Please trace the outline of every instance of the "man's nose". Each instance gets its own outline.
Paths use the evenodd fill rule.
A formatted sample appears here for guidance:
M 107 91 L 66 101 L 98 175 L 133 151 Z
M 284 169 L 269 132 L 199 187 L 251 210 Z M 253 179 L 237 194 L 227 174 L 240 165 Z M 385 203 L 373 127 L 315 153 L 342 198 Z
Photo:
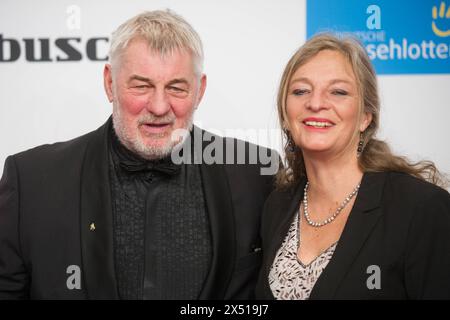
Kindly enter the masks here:
M 167 114 L 170 110 L 171 108 L 169 100 L 164 90 L 155 90 L 153 94 L 150 97 L 147 103 L 147 110 L 151 113 L 157 116 L 161 116 Z

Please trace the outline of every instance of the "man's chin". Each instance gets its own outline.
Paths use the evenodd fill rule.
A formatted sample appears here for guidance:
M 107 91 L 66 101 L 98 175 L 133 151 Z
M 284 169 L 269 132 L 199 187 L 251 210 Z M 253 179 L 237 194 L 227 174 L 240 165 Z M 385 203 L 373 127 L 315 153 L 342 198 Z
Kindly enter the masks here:
M 138 146 L 135 146 L 136 152 L 142 157 L 148 160 L 154 160 L 164 158 L 170 155 L 175 144 L 170 141 L 161 141 L 161 143 L 156 143 L 153 139 L 152 143 L 142 143 Z
M 171 139 L 163 138 L 165 139 L 151 139 L 151 141 L 146 141 L 146 139 L 142 139 L 144 140 L 140 143 L 148 150 L 163 150 L 169 148 L 175 144 L 169 140 Z

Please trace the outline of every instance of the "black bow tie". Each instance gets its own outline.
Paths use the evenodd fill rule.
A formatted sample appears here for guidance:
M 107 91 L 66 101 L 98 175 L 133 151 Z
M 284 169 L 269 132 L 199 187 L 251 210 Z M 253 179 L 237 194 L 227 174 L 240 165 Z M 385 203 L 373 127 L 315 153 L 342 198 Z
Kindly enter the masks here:
M 120 163 L 121 168 L 131 173 L 145 172 L 152 171 L 160 172 L 168 175 L 173 176 L 179 173 L 181 168 L 180 165 L 177 165 L 171 162 L 170 159 L 162 159 L 164 160 L 146 161 L 140 161 L 132 160 L 134 161 L 126 160 L 121 160 Z

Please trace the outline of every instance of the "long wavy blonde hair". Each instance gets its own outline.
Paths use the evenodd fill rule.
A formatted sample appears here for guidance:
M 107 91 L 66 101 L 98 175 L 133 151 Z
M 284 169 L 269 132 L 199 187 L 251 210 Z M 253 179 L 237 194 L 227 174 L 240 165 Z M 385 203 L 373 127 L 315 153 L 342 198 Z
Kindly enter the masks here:
M 369 58 L 364 48 L 356 39 L 349 37 L 339 37 L 328 33 L 324 33 L 315 36 L 308 40 L 303 46 L 299 48 L 289 61 L 283 73 L 279 88 L 277 100 L 277 106 L 280 125 L 283 129 L 286 118 L 286 102 L 289 84 L 294 73 L 322 50 L 333 50 L 342 54 L 352 66 L 358 88 L 359 101 L 359 115 L 369 112 L 372 116 L 372 121 L 363 134 L 363 150 L 358 158 L 358 163 L 363 172 L 375 172 L 392 171 L 403 172 L 445 188 L 448 186 L 448 179 L 438 171 L 433 162 L 429 161 L 410 162 L 406 157 L 394 155 L 387 143 L 375 138 L 379 125 L 380 104 L 377 85 L 377 78 Z M 276 184 L 278 188 L 288 187 L 296 184 L 301 178 L 306 177 L 306 171 L 302 151 L 298 146 L 293 149 L 289 146 L 290 134 L 289 130 L 283 130 L 284 149 L 286 156 L 286 166 L 277 173 Z M 354 135 L 360 135 L 357 127 Z

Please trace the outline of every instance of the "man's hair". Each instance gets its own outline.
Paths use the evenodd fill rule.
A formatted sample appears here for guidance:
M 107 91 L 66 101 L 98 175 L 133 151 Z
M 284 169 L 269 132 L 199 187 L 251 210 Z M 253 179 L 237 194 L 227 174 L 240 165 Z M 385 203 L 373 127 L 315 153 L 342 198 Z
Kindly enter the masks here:
M 180 16 L 169 10 L 163 11 L 162 10 L 144 12 L 128 20 L 118 27 L 116 31 L 112 34 L 111 44 L 109 54 L 109 58 L 113 69 L 120 62 L 120 58 L 130 41 L 137 38 L 147 41 L 149 48 L 163 55 L 171 54 L 177 50 L 186 50 L 193 55 L 194 69 L 197 75 L 201 75 L 203 68 L 203 49 L 201 40 L 199 36 L 189 23 Z

